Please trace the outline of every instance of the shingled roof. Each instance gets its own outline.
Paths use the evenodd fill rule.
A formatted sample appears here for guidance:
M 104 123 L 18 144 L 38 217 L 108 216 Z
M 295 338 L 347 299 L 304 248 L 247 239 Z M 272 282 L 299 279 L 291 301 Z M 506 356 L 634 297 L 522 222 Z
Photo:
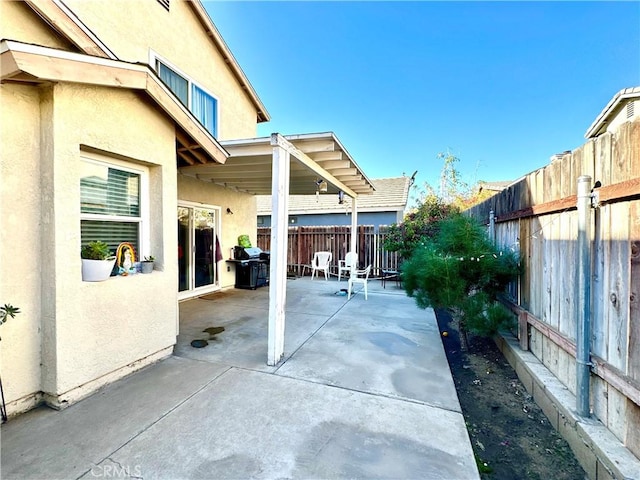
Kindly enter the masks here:
M 357 205 L 358 212 L 376 212 L 403 211 L 407 205 L 410 183 L 410 177 L 404 177 L 374 179 L 370 180 L 376 190 L 371 194 L 358 196 Z M 317 195 L 290 195 L 289 200 L 289 215 L 335 213 L 342 213 L 351 208 L 351 197 L 345 196 L 343 205 L 338 203 L 338 196 L 334 194 L 321 194 Z M 271 215 L 271 195 L 257 195 L 257 215 Z

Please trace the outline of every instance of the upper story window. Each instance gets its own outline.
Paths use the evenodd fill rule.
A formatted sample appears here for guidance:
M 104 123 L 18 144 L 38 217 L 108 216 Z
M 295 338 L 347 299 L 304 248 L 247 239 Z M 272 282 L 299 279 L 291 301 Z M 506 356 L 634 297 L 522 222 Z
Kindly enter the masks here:
M 217 99 L 207 92 L 183 74 L 173 67 L 168 66 L 167 63 L 156 58 L 156 69 L 160 78 L 166 85 L 212 135 L 217 137 Z

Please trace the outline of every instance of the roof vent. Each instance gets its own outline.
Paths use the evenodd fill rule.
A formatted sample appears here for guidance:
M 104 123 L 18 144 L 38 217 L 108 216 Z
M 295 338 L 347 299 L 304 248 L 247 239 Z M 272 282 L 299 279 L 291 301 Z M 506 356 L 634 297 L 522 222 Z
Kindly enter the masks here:
M 628 103 L 626 107 L 626 118 L 629 119 L 633 118 L 634 116 L 634 111 L 635 101 L 632 101 Z

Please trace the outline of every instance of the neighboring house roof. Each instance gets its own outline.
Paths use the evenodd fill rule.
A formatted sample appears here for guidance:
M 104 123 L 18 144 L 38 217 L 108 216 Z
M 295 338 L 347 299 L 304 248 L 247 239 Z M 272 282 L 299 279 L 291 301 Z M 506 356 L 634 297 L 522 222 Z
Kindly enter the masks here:
M 479 186 L 478 188 L 479 192 L 485 190 L 499 192 L 506 189 L 514 182 L 511 180 L 508 181 L 504 181 L 484 182 L 479 182 Z
M 636 117 L 640 116 L 640 86 L 626 88 L 619 91 L 608 103 L 591 125 L 585 134 L 585 138 L 593 138 L 607 131 L 609 126 L 615 122 L 616 118 L 627 105 L 630 105 L 623 120 L 631 120 Z
M 102 57 L 98 57 L 13 41 L 3 40 L 0 44 L 0 77 L 3 82 L 9 81 L 36 84 L 59 81 L 144 91 L 177 124 L 176 137 L 181 144 L 188 145 L 193 152 L 197 143 L 198 150 L 195 154 L 200 163 L 224 163 L 229 155 L 218 142 L 164 84 L 148 65 L 133 64 Z
M 27 0 L 27 4 L 44 20 L 75 45 L 84 53 L 105 58 L 117 59 L 116 55 L 111 52 L 82 22 L 78 17 L 59 0 Z M 239 64 L 233 55 L 207 13 L 200 0 L 186 0 L 200 22 L 208 36 L 219 51 L 243 90 L 248 96 L 256 109 L 258 122 L 265 122 L 270 120 L 270 116 Z
M 393 178 L 374 179 L 372 182 L 376 190 L 371 194 L 358 196 L 357 205 L 358 212 L 375 212 L 404 211 L 408 200 L 410 177 L 397 177 Z M 316 195 L 290 195 L 289 200 L 289 215 L 343 213 L 351 208 L 351 198 L 345 196 L 343 204 L 339 204 L 337 194 L 328 193 Z M 257 215 L 271 215 L 271 195 L 257 195 Z

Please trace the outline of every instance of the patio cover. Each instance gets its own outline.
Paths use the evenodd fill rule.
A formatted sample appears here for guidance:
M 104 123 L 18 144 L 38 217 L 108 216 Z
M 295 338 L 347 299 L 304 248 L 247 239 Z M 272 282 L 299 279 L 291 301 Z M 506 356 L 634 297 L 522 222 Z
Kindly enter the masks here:
M 269 311 L 269 327 L 267 365 L 276 365 L 282 358 L 284 351 L 288 226 L 288 198 L 290 194 L 315 194 L 318 188 L 317 182 L 323 180 L 327 182 L 327 194 L 343 192 L 352 198 L 352 232 L 357 232 L 357 195 L 373 193 L 375 187 L 331 131 L 326 133 L 294 135 L 285 136 L 275 133 L 268 137 L 240 140 L 220 141 L 229 156 L 224 164 L 209 163 L 203 164 L 182 164 L 179 169 L 182 174 L 213 183 L 241 192 L 272 195 L 272 212 Z M 351 250 L 356 251 L 356 235 L 351 235 Z

